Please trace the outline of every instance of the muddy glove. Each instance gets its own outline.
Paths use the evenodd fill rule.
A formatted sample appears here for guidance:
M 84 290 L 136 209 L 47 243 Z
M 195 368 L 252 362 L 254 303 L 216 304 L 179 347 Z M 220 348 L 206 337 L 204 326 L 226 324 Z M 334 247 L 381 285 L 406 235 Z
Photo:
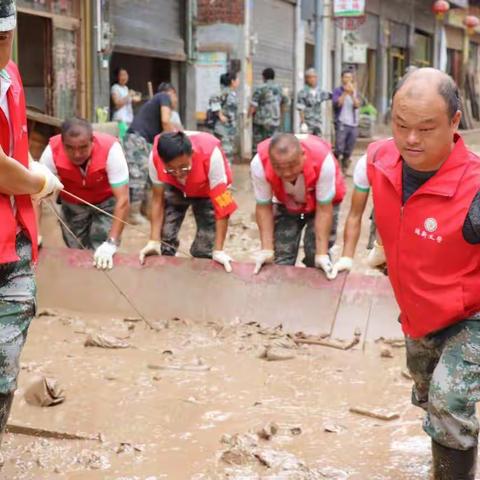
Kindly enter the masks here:
M 368 256 L 367 261 L 368 265 L 372 268 L 377 268 L 386 263 L 385 253 L 384 251 L 384 247 L 375 240 L 374 245 Z
M 335 278 L 333 267 L 332 263 L 329 256 L 327 255 L 315 255 L 315 264 L 316 268 L 323 270 L 325 274 L 327 279 L 331 280 Z
M 56 176 L 45 166 L 37 161 L 33 161 L 29 166 L 29 170 L 34 173 L 41 175 L 45 178 L 45 182 L 43 188 L 37 193 L 31 195 L 32 200 L 38 201 L 58 191 L 63 190 L 64 186 Z
M 263 266 L 263 265 L 273 263 L 274 259 L 274 251 L 272 250 L 262 250 L 256 254 L 255 257 L 255 262 L 254 275 L 257 275 L 260 271 Z
M 104 270 L 108 270 L 113 268 L 113 257 L 117 250 L 117 246 L 113 242 L 109 241 L 105 241 L 97 248 L 94 254 L 94 266 L 98 269 Z
M 305 122 L 300 125 L 300 133 L 303 134 L 308 134 L 309 132 L 308 126 Z
M 231 262 L 233 261 L 231 257 L 222 250 L 215 250 L 212 255 L 212 259 L 216 262 L 223 265 L 227 273 L 231 273 L 232 271 Z
M 353 258 L 343 256 L 334 265 L 332 274 L 333 278 L 336 278 L 338 274 L 339 273 L 343 271 L 350 272 L 353 267 Z
M 142 265 L 145 263 L 145 257 L 155 255 L 161 255 L 161 246 L 159 241 L 151 240 L 147 242 L 147 244 L 140 252 L 139 256 L 139 260 Z

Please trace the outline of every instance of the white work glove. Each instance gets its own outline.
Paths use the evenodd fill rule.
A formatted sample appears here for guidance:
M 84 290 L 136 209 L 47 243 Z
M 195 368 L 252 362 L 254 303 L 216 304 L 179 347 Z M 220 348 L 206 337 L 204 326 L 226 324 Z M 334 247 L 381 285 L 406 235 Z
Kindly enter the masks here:
M 332 274 L 333 278 L 336 278 L 338 274 L 339 273 L 343 271 L 349 272 L 352 270 L 353 266 L 353 260 L 351 257 L 347 257 L 343 256 L 334 264 Z
M 94 266 L 98 269 L 104 270 L 108 270 L 113 268 L 113 257 L 117 250 L 117 246 L 112 243 L 105 241 L 97 248 L 94 254 Z
M 212 259 L 216 262 L 224 266 L 224 268 L 227 273 L 231 273 L 232 272 L 232 268 L 231 263 L 233 261 L 231 257 L 222 250 L 215 250 L 212 255 Z
M 45 179 L 45 183 L 42 189 L 37 193 L 31 195 L 31 198 L 36 201 L 40 200 L 58 191 L 63 190 L 64 186 L 56 176 L 44 165 L 36 161 L 34 161 L 29 164 L 29 170 L 34 173 L 42 175 Z
M 149 240 L 147 244 L 140 252 L 139 256 L 139 260 L 142 265 L 145 263 L 145 259 L 147 256 L 160 255 L 161 255 L 161 246 L 160 241 L 150 240 Z
M 386 263 L 386 259 L 384 249 L 385 248 L 376 241 L 375 241 L 373 247 L 368 256 L 367 260 L 367 264 L 372 268 L 376 268 Z
M 307 134 L 309 133 L 309 129 L 307 124 L 305 122 L 300 125 L 300 133 L 303 134 Z
M 335 278 L 333 267 L 332 263 L 329 256 L 327 255 L 315 255 L 315 266 L 320 269 L 324 271 L 325 274 L 327 279 L 331 280 Z
M 263 265 L 273 263 L 274 259 L 274 251 L 272 250 L 262 250 L 256 254 L 255 257 L 255 262 L 254 275 L 257 275 L 260 271 L 263 266 Z

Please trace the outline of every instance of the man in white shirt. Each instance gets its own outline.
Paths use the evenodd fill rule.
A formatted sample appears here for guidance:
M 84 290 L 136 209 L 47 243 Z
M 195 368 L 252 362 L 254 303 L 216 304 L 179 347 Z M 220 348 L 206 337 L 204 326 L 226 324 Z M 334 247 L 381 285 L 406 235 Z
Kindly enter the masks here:
M 69 248 L 82 248 L 95 249 L 94 262 L 98 269 L 112 268 L 114 255 L 119 245 L 124 225 L 121 220 L 126 220 L 129 208 L 129 194 L 128 187 L 129 177 L 127 163 L 121 146 L 114 136 L 93 132 L 90 123 L 83 119 L 73 118 L 63 123 L 61 134 L 52 138 L 39 161 L 64 182 L 65 190 L 60 194 L 62 215 L 63 219 L 76 238 L 61 224 L 64 241 Z M 99 212 L 86 204 L 82 200 L 94 205 L 107 212 L 114 215 L 115 219 Z

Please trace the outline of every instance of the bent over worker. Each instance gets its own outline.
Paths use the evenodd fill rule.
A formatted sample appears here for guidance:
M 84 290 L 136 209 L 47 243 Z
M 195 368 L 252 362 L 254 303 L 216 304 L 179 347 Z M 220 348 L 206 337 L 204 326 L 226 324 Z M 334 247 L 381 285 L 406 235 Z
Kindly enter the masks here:
M 146 255 L 159 255 L 174 256 L 179 245 L 178 234 L 188 209 L 191 205 L 197 228 L 196 236 L 190 250 L 191 256 L 199 258 L 210 258 L 223 265 L 227 272 L 231 271 L 231 258 L 223 251 L 230 215 L 238 208 L 229 189 L 232 179 L 229 163 L 221 150 L 220 141 L 210 134 L 202 132 L 171 132 L 156 136 L 149 162 L 150 177 L 153 187 L 151 231 L 151 239 L 140 253 L 140 262 L 144 263 Z
M 61 133 L 51 138 L 39 161 L 62 180 L 66 190 L 60 193 L 62 219 L 66 225 L 60 223 L 65 244 L 70 248 L 85 248 L 94 250 L 94 265 L 100 269 L 111 269 L 113 265 L 113 258 L 120 244 L 124 223 L 127 218 L 129 209 L 128 166 L 120 143 L 111 135 L 93 132 L 91 124 L 84 119 L 72 118 L 63 123 Z M 113 219 L 83 202 L 87 202 L 116 217 Z
M 15 1 L 2 1 L 0 6 L 0 221 L 0 440 L 4 432 L 11 409 L 19 371 L 19 359 L 31 321 L 35 315 L 36 305 L 36 287 L 32 265 L 37 259 L 37 231 L 32 199 L 37 200 L 49 195 L 62 188 L 62 184 L 51 172 L 36 162 L 29 164 L 27 126 L 24 92 L 20 75 L 16 66 L 10 59 L 16 21 Z M 0 468 L 3 463 L 3 458 L 0 462 Z
M 432 439 L 434 480 L 475 479 L 479 426 L 474 407 L 480 398 L 480 158 L 468 150 L 457 131 L 461 116 L 458 90 L 453 80 L 442 72 L 432 69 L 419 69 L 407 75 L 400 83 L 394 96 L 392 113 L 393 139 L 375 143 L 369 147 L 366 160 L 367 180 L 373 194 L 376 224 L 381 237 L 391 283 L 401 312 L 400 319 L 406 340 L 408 366 L 414 381 L 412 402 L 426 411 L 424 430 Z M 345 233 L 346 248 L 352 253 L 358 236 L 359 218 L 353 213 L 347 221 Z
M 335 241 L 339 205 L 345 194 L 345 183 L 338 164 L 332 153 L 329 145 L 320 138 L 312 135 L 279 134 L 259 144 L 258 151 L 251 164 L 251 173 L 256 202 L 256 216 L 260 234 L 262 251 L 256 256 L 255 274 L 259 272 L 263 264 L 274 262 L 279 265 L 295 265 L 298 254 L 302 232 L 305 227 L 304 247 L 305 251 L 304 264 L 308 267 L 316 267 L 322 269 L 328 277 L 332 271 L 332 266 L 328 251 Z

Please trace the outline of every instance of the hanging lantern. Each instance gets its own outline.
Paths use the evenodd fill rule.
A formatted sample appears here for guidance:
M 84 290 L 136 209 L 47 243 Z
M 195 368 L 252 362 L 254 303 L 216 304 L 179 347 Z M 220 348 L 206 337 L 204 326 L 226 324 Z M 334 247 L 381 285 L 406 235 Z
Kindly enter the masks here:
M 469 16 L 466 16 L 463 22 L 466 28 L 467 28 L 467 33 L 472 36 L 475 32 L 476 28 L 480 26 L 480 20 L 477 16 L 471 15 L 467 15 Z
M 439 0 L 435 1 L 432 8 L 438 20 L 443 20 L 444 16 L 448 12 L 450 8 L 450 4 L 445 0 Z

